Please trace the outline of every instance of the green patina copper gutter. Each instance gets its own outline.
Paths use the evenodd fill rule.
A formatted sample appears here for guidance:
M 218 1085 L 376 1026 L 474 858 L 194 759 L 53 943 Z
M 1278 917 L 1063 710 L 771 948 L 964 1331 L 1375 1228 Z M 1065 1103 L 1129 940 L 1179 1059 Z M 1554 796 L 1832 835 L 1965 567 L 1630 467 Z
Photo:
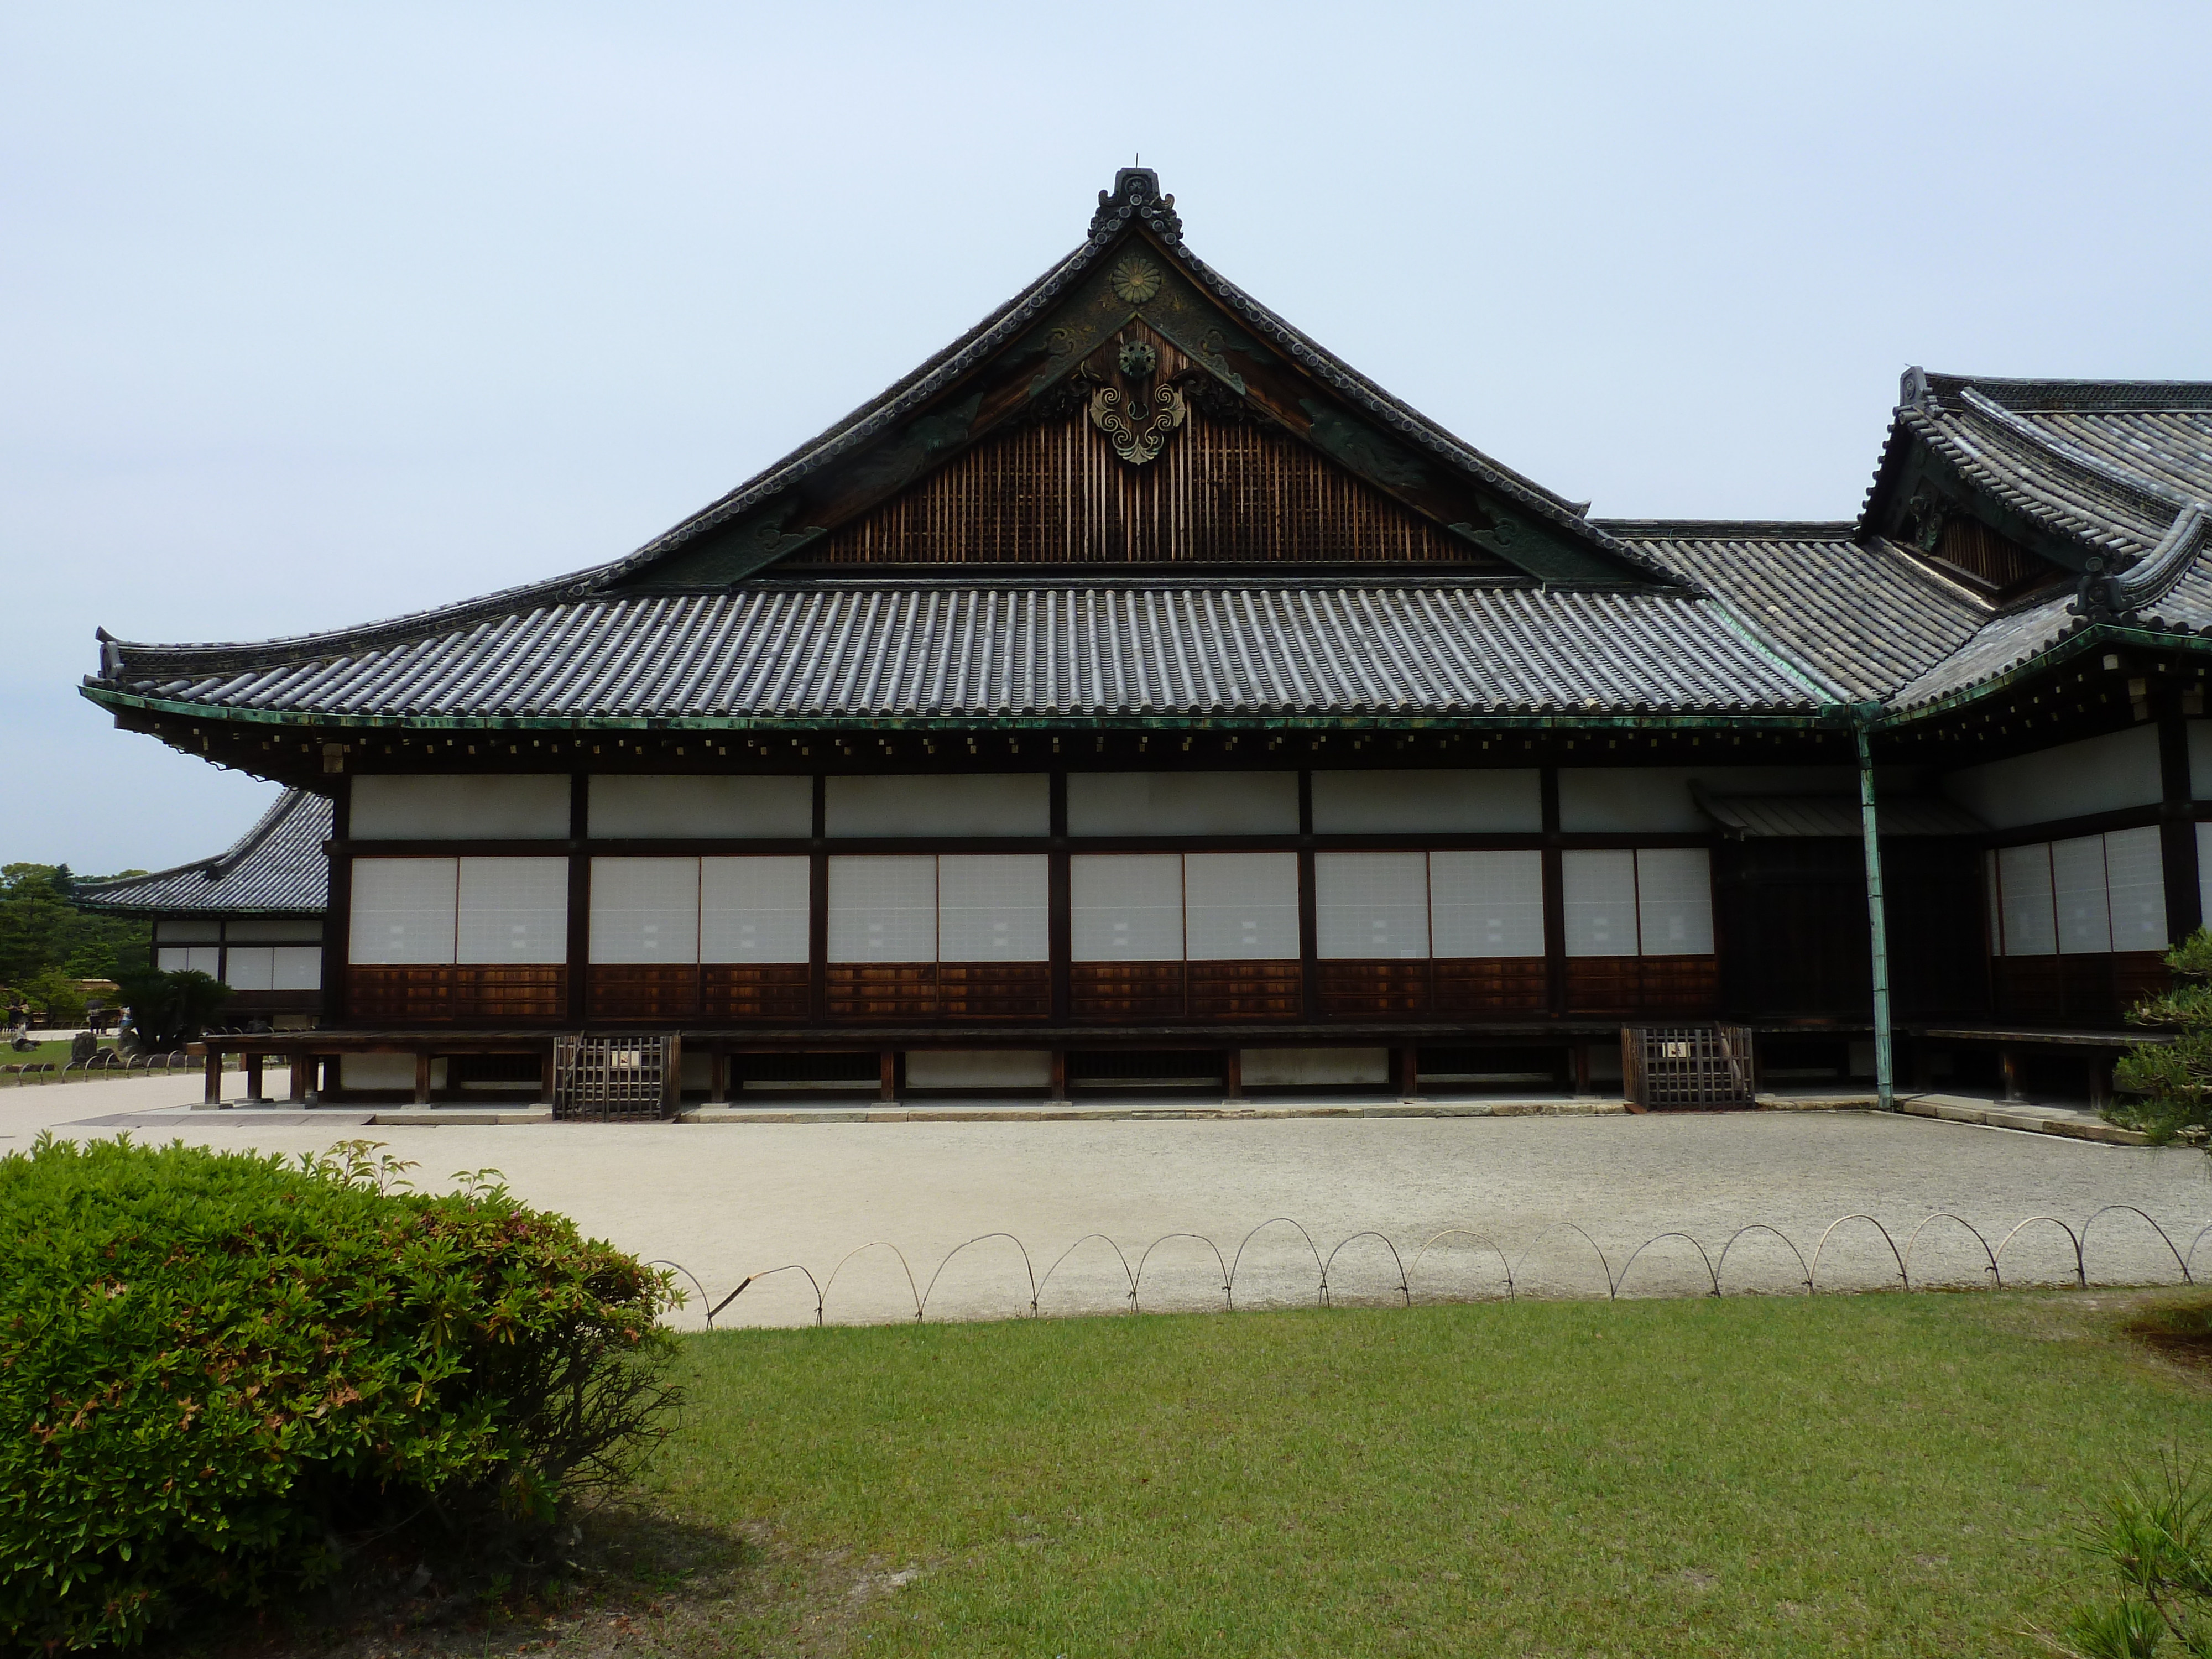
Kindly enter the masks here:
M 1859 703 L 1851 707 L 1859 770 L 1859 792 L 1869 933 L 1878 1105 L 1884 1111 L 1896 1110 L 1885 901 L 1870 735 L 1881 714 L 1879 703 Z

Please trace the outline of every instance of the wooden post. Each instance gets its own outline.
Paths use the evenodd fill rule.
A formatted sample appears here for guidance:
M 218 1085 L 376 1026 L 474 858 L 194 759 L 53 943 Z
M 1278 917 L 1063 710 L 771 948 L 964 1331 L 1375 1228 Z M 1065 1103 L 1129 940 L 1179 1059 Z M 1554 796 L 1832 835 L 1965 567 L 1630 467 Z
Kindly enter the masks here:
M 264 1067 L 264 1056 L 258 1050 L 248 1049 L 241 1052 L 241 1068 L 245 1080 L 244 1101 L 247 1103 L 257 1104 L 264 1103 L 263 1097 Z
M 206 1105 L 220 1105 L 222 1097 L 222 1056 L 220 1048 L 212 1043 L 199 1045 L 204 1056 L 204 1079 L 203 1103 Z
M 1067 1083 L 1067 1061 L 1066 1050 L 1061 1047 L 1049 1050 L 1049 1068 L 1048 1098 L 1057 1103 L 1070 1098 Z
M 1244 1097 L 1241 1069 L 1241 1048 L 1231 1048 L 1224 1051 L 1223 1057 L 1224 1099 L 1240 1099 Z
M 2088 1097 L 2091 1109 L 2100 1111 L 2111 1106 L 2113 1097 L 2112 1060 L 2110 1054 L 2093 1051 L 2087 1058 Z
M 716 1049 L 710 1055 L 711 1077 L 709 1096 L 710 1104 L 728 1104 L 731 1098 L 732 1058 L 726 1050 Z
M 891 1103 L 896 1099 L 896 1067 L 897 1054 L 896 1050 L 884 1049 L 879 1052 L 879 1082 L 878 1100 L 883 1103 Z
M 1998 1058 L 2002 1088 L 2002 1097 L 2007 1103 L 2022 1102 L 2027 1098 L 2021 1082 L 2019 1056 L 2015 1049 L 2007 1047 L 1999 1048 Z
M 2196 788 L 2189 762 L 2186 720 L 2171 703 L 2161 708 L 2159 721 L 2161 798 L 2160 845 L 2168 939 L 2178 944 L 2209 920 L 2202 915 L 2196 830 L 2191 805 Z M 2212 793 L 2212 780 L 2206 780 L 2206 793 Z
M 683 1043 L 679 1033 L 668 1036 L 666 1042 L 663 1103 L 665 1115 L 672 1118 L 680 1114 L 682 1104 Z
M 1559 842 L 1561 828 L 1558 767 L 1549 765 L 1540 769 L 1540 811 L 1544 845 L 1540 856 L 1547 1010 L 1554 1019 L 1568 1013 L 1568 975 L 1565 949 L 1565 921 L 1562 854 Z M 1587 1091 L 1578 1084 L 1577 1093 Z
M 1410 1100 L 1419 1097 L 1419 1048 L 1408 1044 L 1394 1051 L 1397 1063 L 1396 1073 L 1399 1094 L 1401 1099 Z
M 415 1055 L 415 1079 L 413 1097 L 416 1105 L 428 1105 L 431 1097 L 432 1056 L 427 1049 L 418 1049 Z
M 1583 1097 L 1591 1095 L 1589 1048 L 1587 1042 L 1579 1039 L 1569 1045 L 1573 1076 L 1573 1091 L 1576 1097 Z
M 316 1057 L 295 1050 L 289 1057 L 289 1086 L 288 1090 L 288 1103 L 298 1105 L 306 1105 Z

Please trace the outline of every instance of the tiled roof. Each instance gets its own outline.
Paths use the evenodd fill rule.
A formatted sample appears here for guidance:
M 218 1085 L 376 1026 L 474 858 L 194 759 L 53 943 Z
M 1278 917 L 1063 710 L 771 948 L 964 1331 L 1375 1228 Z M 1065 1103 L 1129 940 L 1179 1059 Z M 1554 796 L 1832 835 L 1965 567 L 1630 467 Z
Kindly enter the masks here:
M 908 420 L 988 357 L 1011 343 L 1139 224 L 1152 232 L 1188 276 L 1322 383 L 1388 428 L 1545 520 L 1632 565 L 1641 562 L 1635 553 L 1613 543 L 1586 518 L 1587 504 L 1572 502 L 1478 450 L 1372 381 L 1199 259 L 1182 241 L 1181 220 L 1150 169 L 1129 168 L 1118 172 L 1114 193 L 1102 203 L 1085 241 L 945 349 L 821 434 L 625 558 L 586 576 L 576 593 L 634 575 L 704 532 L 767 502 L 787 489 Z
M 1967 641 L 1992 614 L 1992 606 L 1881 538 L 1856 544 L 1849 524 L 1747 524 L 1606 520 L 1608 531 L 1710 590 L 1781 653 L 1829 683 L 1850 702 L 1881 700 L 1929 669 Z
M 1898 690 L 1887 701 L 1899 710 L 1918 708 L 2016 668 L 2051 647 L 2081 626 L 2071 595 L 2063 595 L 1996 617 L 1980 628 L 1958 649 Z
M 1898 416 L 1900 429 L 1919 436 L 1964 477 L 1996 501 L 2094 551 L 2126 562 L 2148 555 L 2164 543 L 2180 514 L 2212 504 L 2212 386 L 2195 383 L 2028 381 L 1929 374 L 1910 372 Z
M 1678 592 L 1559 590 L 1446 582 L 967 582 L 947 580 L 751 583 L 726 593 L 625 596 L 557 604 L 355 653 L 331 656 L 273 647 L 125 649 L 109 685 L 129 695 L 208 707 L 319 716 L 516 719 L 1095 718 L 1256 714 L 1421 714 L 1808 710 L 1828 700 L 1748 641 L 1712 601 Z
M 323 845 L 331 832 L 331 804 L 325 795 L 288 789 L 246 835 L 219 856 L 151 874 L 76 884 L 76 902 L 91 910 L 125 914 L 320 914 L 328 905 L 328 863 Z
M 598 594 L 635 579 L 700 535 L 756 507 L 898 428 L 1027 330 L 1139 224 L 1158 237 L 1184 273 L 1319 380 L 1383 426 L 1603 556 L 1633 568 L 1644 565 L 1643 555 L 1613 540 L 1588 520 L 1585 503 L 1572 502 L 1480 452 L 1379 386 L 1198 259 L 1182 241 L 1181 222 L 1150 169 L 1130 168 L 1117 173 L 1115 193 L 1102 204 L 1085 241 L 944 349 L 830 428 L 629 554 L 612 562 L 432 609 L 283 641 L 307 653 L 354 653 Z

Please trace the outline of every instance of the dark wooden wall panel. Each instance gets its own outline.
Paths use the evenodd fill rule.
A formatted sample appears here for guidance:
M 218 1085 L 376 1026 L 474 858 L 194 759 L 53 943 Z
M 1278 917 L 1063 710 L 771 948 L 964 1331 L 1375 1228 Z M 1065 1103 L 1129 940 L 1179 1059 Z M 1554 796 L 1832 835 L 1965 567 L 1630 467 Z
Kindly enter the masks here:
M 1503 1015 L 1541 1014 L 1549 1002 L 1548 964 L 1546 957 L 1489 959 L 1437 959 L 1433 964 L 1436 1012 L 1449 1014 Z
M 1568 1011 L 1572 1015 L 1637 1018 L 1708 1018 L 1717 1011 L 1720 996 L 1719 960 L 1712 956 L 1673 956 L 1669 957 L 1572 957 L 1566 958 Z
M 2116 1028 L 2123 1024 L 2127 1010 L 2140 1000 L 2168 988 L 2169 978 L 2160 952 L 2126 952 L 1998 957 L 1990 963 L 1997 1018 L 2024 1024 Z
M 1730 1015 L 1742 1018 L 1807 1017 L 1863 1021 L 1872 1017 L 1871 963 L 1863 844 L 1851 839 L 1779 837 L 1723 843 L 1714 858 L 1716 915 L 1725 939 L 1723 1002 Z M 1882 848 L 1893 1012 L 1896 1018 L 1970 1018 L 1990 1012 L 1983 938 L 1979 853 L 1960 842 L 1917 839 L 1886 841 Z
M 1195 407 L 1159 458 L 1141 466 L 1121 461 L 1084 413 L 1003 430 L 800 556 L 803 563 L 981 562 L 1448 562 L 1477 569 L 1506 569 L 1479 548 L 1426 520 L 1276 427 L 1219 421 Z
M 1068 967 L 1071 1016 L 1078 1019 L 1145 1024 L 1180 1021 L 1188 1016 L 1185 963 L 1176 962 L 1073 963 Z
M 806 963 L 750 964 L 714 963 L 702 967 L 702 1018 L 709 1022 L 775 1021 L 803 1024 L 810 1013 L 811 969 Z
M 1198 1019 L 1296 1019 L 1303 1011 L 1303 966 L 1297 960 L 1274 961 L 1192 962 L 1186 964 L 1190 1017 Z
M 353 966 L 346 973 L 347 1006 L 351 1018 L 364 1024 L 471 1021 L 497 1024 L 553 1024 L 563 1023 L 567 1011 L 568 969 L 560 965 L 491 966 Z

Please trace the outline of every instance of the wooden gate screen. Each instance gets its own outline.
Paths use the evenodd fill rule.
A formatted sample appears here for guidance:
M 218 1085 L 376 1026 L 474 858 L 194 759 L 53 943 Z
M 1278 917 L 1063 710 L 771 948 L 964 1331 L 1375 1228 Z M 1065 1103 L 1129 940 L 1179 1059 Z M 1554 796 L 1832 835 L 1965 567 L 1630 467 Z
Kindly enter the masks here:
M 1751 1030 L 1746 1027 L 1703 1024 L 1699 1025 L 1625 1027 L 1622 1030 L 1624 1097 L 1632 1106 L 1646 1110 L 1747 1108 L 1755 1104 Z

